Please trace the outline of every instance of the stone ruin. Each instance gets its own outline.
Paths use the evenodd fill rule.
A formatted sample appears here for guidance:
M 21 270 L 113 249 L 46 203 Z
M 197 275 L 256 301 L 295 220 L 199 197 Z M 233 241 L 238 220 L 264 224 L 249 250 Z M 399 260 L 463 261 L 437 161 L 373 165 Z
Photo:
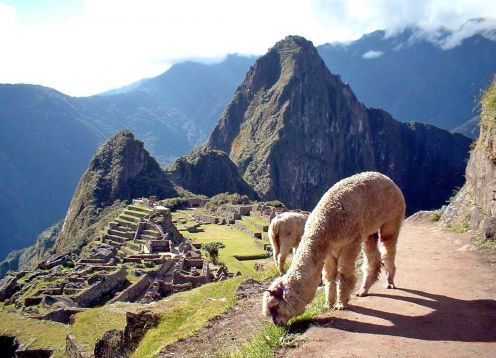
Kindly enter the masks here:
M 198 249 L 186 241 L 173 224 L 170 210 L 157 204 L 152 199 L 146 200 L 141 199 L 144 206 L 139 206 L 136 201 L 110 222 L 104 232 L 93 242 L 86 246 L 84 254 L 72 252 L 64 255 L 48 255 L 33 272 L 10 272 L 0 283 L 0 299 L 8 310 L 14 308 L 32 317 L 67 324 L 72 322 L 74 315 L 94 306 L 119 302 L 149 303 L 178 292 L 191 289 L 212 281 L 221 280 L 234 276 L 224 267 L 211 269 L 209 262 L 202 257 Z M 83 352 L 76 347 L 68 336 L 67 343 L 72 357 L 84 357 Z M 121 333 L 128 340 L 135 340 L 139 329 L 133 328 Z M 133 284 L 128 279 L 133 276 L 138 279 Z M 43 308 L 47 313 L 41 314 L 39 308 Z M 106 343 L 101 343 L 100 349 L 104 349 Z
M 271 220 L 277 215 L 283 212 L 287 211 L 287 209 L 283 207 L 276 207 L 267 205 L 263 203 L 259 203 L 253 207 L 253 214 L 257 216 L 261 217 L 265 219 L 270 223 Z

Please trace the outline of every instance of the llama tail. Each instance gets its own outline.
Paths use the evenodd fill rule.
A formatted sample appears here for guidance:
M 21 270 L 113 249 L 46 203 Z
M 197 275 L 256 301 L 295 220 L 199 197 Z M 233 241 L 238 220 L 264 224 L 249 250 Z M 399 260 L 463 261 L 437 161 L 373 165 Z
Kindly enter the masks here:
M 277 258 L 279 254 L 280 250 L 279 233 L 279 222 L 275 217 L 270 224 L 269 226 L 268 233 L 269 240 L 271 244 L 273 253 L 274 260 L 275 260 L 277 265 Z

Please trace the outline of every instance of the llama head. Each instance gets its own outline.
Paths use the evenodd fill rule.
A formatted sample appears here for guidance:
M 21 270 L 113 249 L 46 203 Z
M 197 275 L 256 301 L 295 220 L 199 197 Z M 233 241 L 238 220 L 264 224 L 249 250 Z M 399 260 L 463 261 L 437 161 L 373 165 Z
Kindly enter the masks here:
M 264 294 L 263 299 L 263 312 L 266 316 L 271 317 L 275 325 L 282 326 L 287 324 L 287 323 L 293 316 L 290 312 L 290 306 L 286 300 L 287 294 L 287 289 L 282 276 L 273 282 L 269 288 Z

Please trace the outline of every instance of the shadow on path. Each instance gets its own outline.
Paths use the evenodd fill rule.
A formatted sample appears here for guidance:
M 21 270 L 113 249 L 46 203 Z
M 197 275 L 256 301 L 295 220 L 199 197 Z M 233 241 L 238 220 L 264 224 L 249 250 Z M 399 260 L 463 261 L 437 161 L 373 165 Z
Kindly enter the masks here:
M 466 301 L 445 296 L 432 294 L 417 290 L 407 289 L 397 289 L 419 297 L 409 297 L 385 294 L 371 294 L 371 296 L 400 300 L 419 305 L 434 310 L 426 315 L 418 316 L 409 316 L 357 306 L 352 306 L 351 311 L 364 315 L 374 316 L 391 322 L 393 326 L 386 326 L 334 317 L 316 318 L 312 324 L 316 326 L 328 326 L 347 331 L 383 335 L 395 336 L 427 340 L 474 342 L 496 342 L 496 300 L 476 300 Z

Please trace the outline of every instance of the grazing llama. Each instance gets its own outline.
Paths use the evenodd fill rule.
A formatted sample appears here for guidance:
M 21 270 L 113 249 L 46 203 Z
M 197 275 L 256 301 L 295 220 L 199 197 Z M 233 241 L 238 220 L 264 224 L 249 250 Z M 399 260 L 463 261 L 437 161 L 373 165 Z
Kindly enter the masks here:
M 275 262 L 281 274 L 284 274 L 285 270 L 284 267 L 286 259 L 293 248 L 293 253 L 298 246 L 304 231 L 305 224 L 310 213 L 284 212 L 274 217 L 269 225 L 268 234 L 272 249 Z
M 329 308 L 332 304 L 337 309 L 346 309 L 355 284 L 355 262 L 362 244 L 364 254 L 363 275 L 363 284 L 356 295 L 365 296 L 373 283 L 377 280 L 381 267 L 381 253 L 378 248 L 378 231 L 383 247 L 382 259 L 386 273 L 387 288 L 394 288 L 395 258 L 397 240 L 405 212 L 405 202 L 402 192 L 392 180 L 382 174 L 374 172 L 365 172 L 342 180 L 329 189 L 324 195 L 308 218 L 303 236 L 292 263 L 287 273 L 274 281 L 263 297 L 263 312 L 278 325 L 285 325 L 290 319 L 303 313 L 307 304 L 313 300 L 322 275 L 325 284 L 326 304 Z

